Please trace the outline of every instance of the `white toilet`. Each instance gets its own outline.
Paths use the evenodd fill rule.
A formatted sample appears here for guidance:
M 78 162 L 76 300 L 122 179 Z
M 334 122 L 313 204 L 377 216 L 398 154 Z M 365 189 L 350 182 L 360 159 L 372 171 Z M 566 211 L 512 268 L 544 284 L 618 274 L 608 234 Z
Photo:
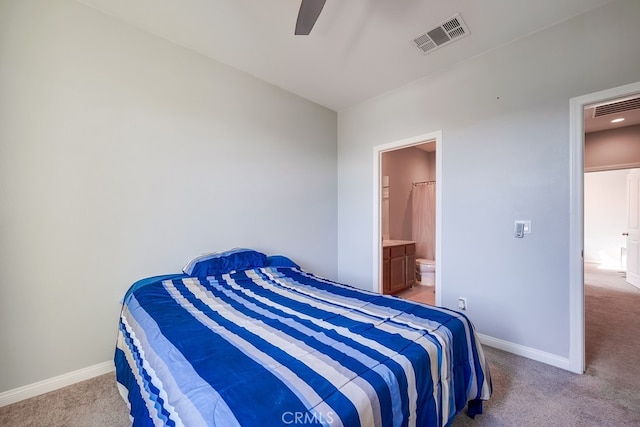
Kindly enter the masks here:
M 433 260 L 418 258 L 416 261 L 416 270 L 418 282 L 421 285 L 431 286 L 435 286 L 435 261 Z

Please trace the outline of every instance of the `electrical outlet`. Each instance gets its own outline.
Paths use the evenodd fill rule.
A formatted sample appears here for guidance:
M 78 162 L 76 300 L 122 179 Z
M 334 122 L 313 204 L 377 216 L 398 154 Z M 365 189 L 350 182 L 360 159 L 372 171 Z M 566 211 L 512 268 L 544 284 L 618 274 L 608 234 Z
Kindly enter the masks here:
M 466 310 L 467 308 L 467 298 L 465 297 L 459 297 L 458 300 L 458 308 L 461 310 Z

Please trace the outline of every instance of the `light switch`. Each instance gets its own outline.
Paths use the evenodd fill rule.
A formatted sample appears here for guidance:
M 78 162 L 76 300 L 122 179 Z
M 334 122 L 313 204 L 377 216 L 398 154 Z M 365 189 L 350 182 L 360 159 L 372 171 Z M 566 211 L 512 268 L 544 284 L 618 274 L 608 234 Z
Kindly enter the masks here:
M 517 235 L 519 230 L 521 230 L 523 235 L 524 234 L 530 234 L 531 232 L 531 221 L 529 220 L 516 220 L 514 226 L 514 231 Z

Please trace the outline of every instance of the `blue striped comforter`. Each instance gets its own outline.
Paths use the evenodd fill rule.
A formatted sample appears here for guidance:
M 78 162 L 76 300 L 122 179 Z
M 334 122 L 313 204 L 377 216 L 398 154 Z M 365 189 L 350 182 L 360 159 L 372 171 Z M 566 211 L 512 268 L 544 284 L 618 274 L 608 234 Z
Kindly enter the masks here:
M 473 326 L 464 315 L 447 309 L 431 307 L 342 285 L 294 268 L 259 268 L 224 275 L 198 278 L 177 275 L 146 279 L 134 285 L 126 295 L 120 319 L 115 359 L 117 378 L 121 391 L 130 406 L 133 425 L 236 426 L 446 426 L 467 403 L 488 399 L 491 393 L 489 370 Z

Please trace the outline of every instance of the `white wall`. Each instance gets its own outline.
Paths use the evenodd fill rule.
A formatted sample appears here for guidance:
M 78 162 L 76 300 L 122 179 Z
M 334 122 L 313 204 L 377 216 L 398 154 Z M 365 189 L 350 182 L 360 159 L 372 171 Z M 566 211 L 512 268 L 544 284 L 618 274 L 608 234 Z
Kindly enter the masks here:
M 71 0 L 0 0 L 0 392 L 110 360 L 114 350 L 120 299 L 132 281 L 148 276 L 179 271 L 188 259 L 202 252 L 242 246 L 289 255 L 309 270 L 333 278 L 337 277 L 336 113 L 295 96 L 193 52 L 128 26 Z
M 626 246 L 626 240 L 622 233 L 627 231 L 627 178 L 629 170 L 606 171 L 585 173 L 584 180 L 584 260 L 588 262 L 597 263 L 610 268 L 617 268 L 624 267 L 621 263 L 621 248 Z
M 458 295 L 468 297 L 468 314 L 480 332 L 494 338 L 566 360 L 569 354 L 569 185 L 570 167 L 569 116 L 570 98 L 640 80 L 640 56 L 638 52 L 640 4 L 637 0 L 619 0 L 462 63 L 442 74 L 436 74 L 343 111 L 338 114 L 338 267 L 339 279 L 367 289 L 375 289 L 372 270 L 373 194 L 372 147 L 442 129 L 442 269 L 442 303 L 455 308 Z M 531 219 L 533 233 L 520 240 L 512 237 L 516 219 Z

